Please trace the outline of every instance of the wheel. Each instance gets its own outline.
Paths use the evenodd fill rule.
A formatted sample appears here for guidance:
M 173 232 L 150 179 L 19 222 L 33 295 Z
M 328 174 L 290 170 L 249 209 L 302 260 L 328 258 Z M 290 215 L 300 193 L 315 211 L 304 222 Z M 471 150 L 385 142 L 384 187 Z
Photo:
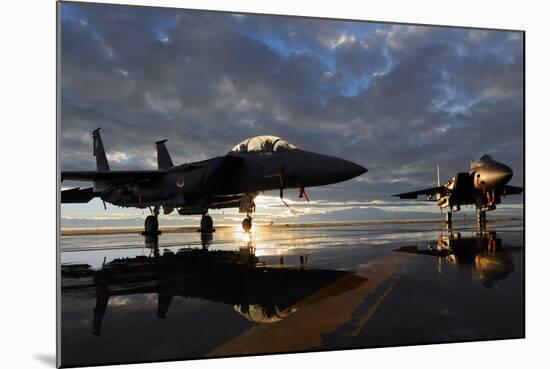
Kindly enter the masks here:
M 156 233 L 158 230 L 158 221 L 157 217 L 153 215 L 150 215 L 146 217 L 145 222 L 145 232 L 148 233 Z
M 201 232 L 212 232 L 213 228 L 213 222 L 212 218 L 208 215 L 203 215 L 201 219 L 201 225 L 200 223 L 201 228 Z
M 252 227 L 252 219 L 250 218 L 245 218 L 242 223 L 242 227 L 245 232 L 249 232 Z
M 484 211 L 480 211 L 478 214 L 478 222 L 480 226 L 484 226 L 486 223 L 486 212 Z

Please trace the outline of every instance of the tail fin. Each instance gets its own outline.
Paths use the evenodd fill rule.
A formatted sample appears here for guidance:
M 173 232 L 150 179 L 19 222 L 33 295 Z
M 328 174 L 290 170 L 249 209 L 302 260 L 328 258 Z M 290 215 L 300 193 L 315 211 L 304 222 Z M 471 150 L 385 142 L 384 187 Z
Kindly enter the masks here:
M 92 132 L 93 140 L 93 154 L 96 158 L 96 166 L 98 171 L 108 171 L 110 170 L 108 162 L 106 156 L 100 133 L 101 126 Z
M 158 169 L 167 169 L 173 167 L 174 165 L 171 158 L 165 143 L 168 141 L 165 139 L 160 141 L 156 142 L 157 150 L 157 155 Z
M 436 167 L 437 175 L 437 187 L 439 188 L 441 186 L 440 179 L 440 168 L 438 163 Z M 442 195 L 438 192 L 436 195 L 436 200 L 440 200 L 441 196 Z

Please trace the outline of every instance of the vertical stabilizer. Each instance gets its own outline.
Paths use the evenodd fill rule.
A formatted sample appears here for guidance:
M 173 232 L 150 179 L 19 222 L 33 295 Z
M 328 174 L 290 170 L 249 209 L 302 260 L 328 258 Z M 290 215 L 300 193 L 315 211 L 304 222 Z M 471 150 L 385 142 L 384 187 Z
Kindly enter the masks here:
M 167 140 L 165 139 L 160 141 L 156 142 L 157 150 L 157 155 L 158 169 L 167 169 L 173 167 L 174 165 L 171 158 L 167 148 L 166 145 Z
M 101 126 L 92 132 L 93 140 L 93 154 L 96 158 L 96 166 L 98 171 L 108 171 L 110 170 L 108 162 L 106 156 L 100 133 Z
M 440 171 L 439 164 L 436 165 L 437 179 L 437 187 L 439 188 L 441 186 L 440 179 Z M 436 194 L 436 200 L 439 201 L 441 197 L 441 193 L 438 191 Z

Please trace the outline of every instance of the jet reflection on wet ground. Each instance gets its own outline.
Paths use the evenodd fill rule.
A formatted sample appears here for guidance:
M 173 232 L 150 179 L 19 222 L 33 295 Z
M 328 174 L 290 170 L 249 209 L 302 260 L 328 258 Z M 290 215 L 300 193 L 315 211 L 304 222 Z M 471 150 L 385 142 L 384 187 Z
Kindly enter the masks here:
M 179 233 L 145 237 L 136 235 L 75 236 L 62 238 L 62 364 L 68 366 L 265 353 L 287 352 L 520 337 L 524 336 L 523 224 L 520 219 L 493 223 L 482 231 L 467 223 L 446 231 L 435 223 L 396 224 L 319 227 L 256 227 L 251 235 L 232 228 L 219 228 L 215 234 Z

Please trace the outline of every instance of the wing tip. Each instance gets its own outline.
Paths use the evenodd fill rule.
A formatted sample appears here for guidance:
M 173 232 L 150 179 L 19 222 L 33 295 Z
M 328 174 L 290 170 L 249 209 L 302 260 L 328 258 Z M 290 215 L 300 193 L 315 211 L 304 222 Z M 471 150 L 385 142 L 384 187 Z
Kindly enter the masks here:
M 404 193 L 400 194 L 395 194 L 390 196 L 395 197 L 397 197 L 401 199 L 416 199 L 418 198 L 417 194 L 413 194 Z

